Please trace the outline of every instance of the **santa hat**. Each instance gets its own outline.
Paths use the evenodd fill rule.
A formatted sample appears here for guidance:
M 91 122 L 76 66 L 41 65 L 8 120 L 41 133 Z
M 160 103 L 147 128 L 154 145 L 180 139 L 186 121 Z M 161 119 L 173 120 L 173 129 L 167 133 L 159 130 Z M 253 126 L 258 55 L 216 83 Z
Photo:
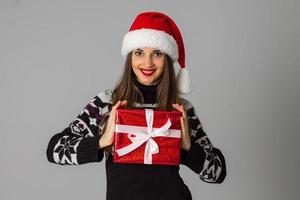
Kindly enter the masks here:
M 185 66 L 185 52 L 183 40 L 179 29 L 173 20 L 168 16 L 162 13 L 156 12 L 145 12 L 138 14 L 130 28 L 129 32 L 125 34 L 122 44 L 121 53 L 124 59 L 128 53 L 135 49 L 145 47 L 156 48 L 169 55 L 173 62 L 179 64 L 180 68 L 178 72 L 177 77 L 178 89 L 181 94 L 187 94 L 191 92 L 191 83 L 188 72 Z

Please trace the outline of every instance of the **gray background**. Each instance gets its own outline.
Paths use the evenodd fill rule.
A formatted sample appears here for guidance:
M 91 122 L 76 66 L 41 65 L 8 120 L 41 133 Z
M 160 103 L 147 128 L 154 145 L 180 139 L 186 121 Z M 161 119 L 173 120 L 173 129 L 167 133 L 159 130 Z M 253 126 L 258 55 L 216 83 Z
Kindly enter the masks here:
M 219 185 L 202 182 L 195 173 L 185 166 L 181 166 L 180 173 L 193 194 L 194 199 L 267 200 L 300 199 L 299 177 L 299 161 L 300 88 L 300 16 L 299 1 L 235 0 L 221 1 L 95 1 L 53 0 L 44 1 L 0 0 L 0 7 L 0 108 L 1 112 L 0 119 L 1 134 L 0 145 L 0 200 L 31 199 L 105 199 L 106 183 L 104 163 L 93 163 L 77 166 L 59 166 L 46 162 L 46 147 L 51 136 L 60 131 L 81 111 L 91 98 L 104 89 L 112 88 L 119 77 L 123 66 L 120 50 L 123 36 L 128 30 L 136 14 L 142 11 L 162 11 L 172 17 L 180 28 L 185 42 L 187 67 L 190 71 L 193 85 L 193 93 L 186 96 L 193 104 L 206 132 L 214 145 L 221 149 L 226 159 L 228 174 L 224 183 Z

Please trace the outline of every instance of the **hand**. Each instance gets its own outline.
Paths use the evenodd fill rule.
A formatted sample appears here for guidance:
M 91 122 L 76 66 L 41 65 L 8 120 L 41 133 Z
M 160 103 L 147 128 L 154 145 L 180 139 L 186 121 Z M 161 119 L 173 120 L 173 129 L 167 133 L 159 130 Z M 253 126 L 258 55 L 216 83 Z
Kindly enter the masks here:
M 101 137 L 99 141 L 99 147 L 97 148 L 104 148 L 113 144 L 114 140 L 115 124 L 115 120 L 116 110 L 119 106 L 120 107 L 127 105 L 127 101 L 126 100 L 122 101 L 119 100 L 112 108 L 109 118 L 107 122 L 106 128 L 104 133 Z
M 180 118 L 181 124 L 182 129 L 181 148 L 187 151 L 189 151 L 191 145 L 191 141 L 190 136 L 188 122 L 186 113 L 183 107 L 183 105 L 176 104 L 172 104 L 173 107 L 182 113 L 182 117 Z

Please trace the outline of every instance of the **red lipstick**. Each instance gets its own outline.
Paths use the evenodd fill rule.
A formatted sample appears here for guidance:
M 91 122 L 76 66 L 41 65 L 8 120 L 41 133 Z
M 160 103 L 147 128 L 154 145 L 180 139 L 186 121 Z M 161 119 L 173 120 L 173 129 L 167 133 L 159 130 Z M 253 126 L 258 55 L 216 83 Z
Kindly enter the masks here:
M 140 69 L 143 75 L 147 76 L 151 76 L 156 70 L 156 69 L 149 70 L 145 69 Z

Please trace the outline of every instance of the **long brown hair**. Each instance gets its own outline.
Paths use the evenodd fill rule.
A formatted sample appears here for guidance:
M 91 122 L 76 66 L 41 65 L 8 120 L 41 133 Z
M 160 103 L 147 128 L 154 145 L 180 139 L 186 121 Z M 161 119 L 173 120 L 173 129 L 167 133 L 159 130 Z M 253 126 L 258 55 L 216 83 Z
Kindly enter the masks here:
M 139 90 L 135 83 L 136 76 L 132 69 L 132 64 L 131 60 L 132 56 L 132 51 L 127 56 L 125 63 L 124 70 L 112 93 L 112 105 L 109 106 L 109 110 L 111 110 L 112 106 L 116 104 L 120 100 L 127 100 L 127 109 L 135 108 L 135 103 L 144 103 L 144 99 L 142 94 Z M 176 77 L 173 62 L 169 56 L 165 54 L 164 64 L 164 68 L 163 72 L 158 81 L 156 102 L 158 105 L 157 109 L 168 110 L 173 110 L 172 103 L 181 103 L 179 98 Z M 111 146 L 109 146 L 103 150 L 111 151 Z M 107 123 L 107 119 L 104 125 L 103 131 L 104 129 L 105 131 Z

